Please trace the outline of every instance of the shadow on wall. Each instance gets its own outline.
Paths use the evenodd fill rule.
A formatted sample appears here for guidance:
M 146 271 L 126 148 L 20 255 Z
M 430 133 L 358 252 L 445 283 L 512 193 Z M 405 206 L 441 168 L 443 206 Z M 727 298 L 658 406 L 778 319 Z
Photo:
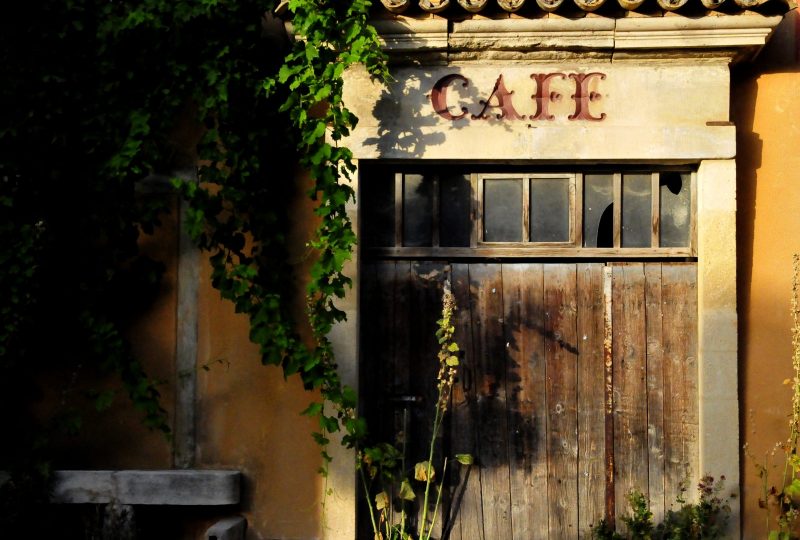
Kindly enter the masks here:
M 452 82 L 446 89 L 450 97 L 449 111 L 454 117 L 466 113 L 462 118 L 451 120 L 446 119 L 435 111 L 431 99 L 431 93 L 436 83 L 446 75 L 460 75 L 463 71 L 457 67 L 449 68 L 445 71 L 432 72 L 427 69 L 412 69 L 403 67 L 391 71 L 395 79 L 383 89 L 372 110 L 372 115 L 377 121 L 376 136 L 364 139 L 364 146 L 376 146 L 378 158 L 403 158 L 414 159 L 423 158 L 430 147 L 444 144 L 450 131 L 464 129 L 471 122 L 478 121 L 501 125 L 510 132 L 510 125 L 497 118 L 497 97 L 493 97 L 492 88 L 479 88 L 473 84 L 463 84 L 459 81 Z M 464 149 L 464 157 L 475 157 L 474 151 L 479 151 L 485 141 L 475 140 L 473 145 Z M 486 119 L 474 119 L 479 112 L 487 99 L 490 103 Z M 463 105 L 470 104 L 469 110 Z

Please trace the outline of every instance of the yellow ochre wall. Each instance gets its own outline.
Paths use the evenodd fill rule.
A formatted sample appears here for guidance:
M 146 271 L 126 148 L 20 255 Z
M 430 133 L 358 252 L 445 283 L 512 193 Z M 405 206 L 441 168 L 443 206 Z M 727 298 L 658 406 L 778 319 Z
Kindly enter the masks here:
M 248 520 L 248 539 L 273 539 L 310 540 L 320 537 L 322 477 L 316 472 L 322 464 L 320 449 L 310 436 L 316 427 L 316 422 L 299 414 L 317 396 L 305 390 L 297 376 L 284 380 L 280 367 L 261 365 L 257 347 L 248 340 L 249 328 L 246 317 L 235 314 L 232 303 L 221 299 L 210 283 L 210 268 L 204 255 L 199 296 L 199 340 L 197 382 L 197 468 L 240 469 L 244 476 L 240 513 Z M 311 261 L 306 245 L 312 234 L 315 221 L 310 200 L 306 197 L 307 182 L 301 182 L 289 207 L 291 228 L 289 260 L 295 271 L 295 282 L 286 284 L 286 292 L 294 295 L 295 319 L 303 321 L 305 280 Z
M 734 68 L 732 114 L 737 127 L 738 214 L 737 218 L 740 392 L 741 396 L 741 436 L 752 454 L 761 462 L 777 443 L 787 439 L 791 392 L 782 382 L 791 375 L 791 339 L 789 307 L 790 303 L 792 254 L 800 252 L 800 91 L 800 67 L 798 63 L 797 12 L 791 12 L 781 24 L 769 45 L 751 67 Z M 762 486 L 752 458 L 742 457 L 742 489 L 743 539 L 766 539 L 765 513 L 757 507 Z M 773 481 L 779 476 L 775 469 Z

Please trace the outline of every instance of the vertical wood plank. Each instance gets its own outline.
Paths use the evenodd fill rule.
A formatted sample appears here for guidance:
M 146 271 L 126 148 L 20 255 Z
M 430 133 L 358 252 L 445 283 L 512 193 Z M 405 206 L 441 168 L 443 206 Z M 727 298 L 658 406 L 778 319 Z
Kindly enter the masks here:
M 411 385 L 410 372 L 407 360 L 411 328 L 409 324 L 411 310 L 409 303 L 409 296 L 413 281 L 413 267 L 408 261 L 397 261 L 392 264 L 388 260 L 379 275 L 377 296 L 379 296 L 383 310 L 384 321 L 377 321 L 378 315 L 366 320 L 375 322 L 379 329 L 375 336 L 388 354 L 385 369 L 382 365 L 380 345 L 376 350 L 376 356 L 370 359 L 376 366 L 377 371 L 385 371 L 379 391 L 384 390 L 384 400 L 376 399 L 376 403 L 386 403 L 376 412 L 383 416 L 382 425 L 377 427 L 382 433 L 381 442 L 398 442 L 400 438 L 407 439 L 410 430 L 412 403 L 397 400 L 400 396 L 411 395 L 414 391 Z M 376 374 L 372 378 L 362 381 L 362 385 L 374 386 L 374 381 L 381 381 L 381 377 Z M 402 516 L 395 514 L 392 521 L 398 522 Z M 404 448 L 399 443 L 398 448 Z M 384 402 L 388 397 L 389 403 Z
M 506 387 L 508 404 L 509 462 L 512 534 L 515 540 L 548 539 L 548 513 L 547 490 L 547 447 L 545 383 L 543 281 L 543 268 L 542 264 L 516 263 L 502 265 L 504 318 L 507 364 Z
M 603 269 L 603 302 L 604 306 L 603 319 L 604 328 L 603 333 L 604 393 L 604 414 L 605 450 L 604 461 L 605 483 L 605 521 L 613 530 L 616 520 L 616 503 L 614 475 L 615 471 L 614 456 L 614 388 L 613 373 L 614 369 L 613 354 L 613 312 L 612 307 L 613 285 L 613 267 L 606 265 Z
M 662 268 L 663 350 L 664 374 L 664 393 L 670 398 L 664 401 L 665 497 L 667 508 L 675 507 L 675 499 L 680 493 L 681 483 L 691 479 L 690 487 L 703 471 L 698 471 L 698 393 L 697 370 L 697 308 L 696 263 L 663 263 Z
M 477 384 L 479 422 L 481 427 L 477 459 L 481 468 L 482 508 L 485 534 L 487 539 L 504 539 L 512 537 L 510 508 L 508 460 L 508 427 L 506 409 L 506 395 L 504 379 L 506 375 L 502 320 L 503 315 L 501 266 L 497 264 L 473 264 L 470 268 L 471 288 L 475 289 L 477 297 L 476 308 L 473 312 L 473 336 L 477 353 L 476 364 L 479 369 Z
M 574 264 L 545 264 L 544 269 L 545 330 L 546 339 L 545 350 L 547 383 L 548 439 L 548 475 L 549 525 L 550 537 L 559 539 L 578 538 L 577 481 L 577 412 L 576 385 L 577 381 L 576 290 L 576 268 Z
M 582 263 L 577 265 L 577 331 L 578 355 L 577 378 L 578 442 L 578 498 L 579 538 L 590 538 L 590 528 L 604 517 L 605 503 L 603 486 L 605 481 L 604 459 L 605 455 L 605 372 L 603 349 L 604 343 L 604 326 L 603 265 L 598 263 Z
M 363 383 L 374 375 L 375 362 L 371 361 L 375 355 L 376 341 L 370 338 L 373 334 L 366 332 L 362 325 L 361 331 L 361 361 L 359 365 L 359 402 L 362 413 L 371 427 L 373 440 L 377 440 L 383 437 L 379 416 L 376 411 L 385 405 L 375 400 L 378 398 L 374 389 Z M 380 307 L 377 303 L 374 293 L 377 287 L 379 263 L 365 263 L 361 265 L 360 278 L 360 308 L 365 317 L 374 318 L 380 316 Z M 356 525 L 358 538 L 368 538 L 372 533 L 369 523 L 369 519 L 362 516 L 368 516 L 367 497 L 359 481 L 358 490 L 357 509 L 360 517 Z
M 412 391 L 410 384 L 410 368 L 407 361 L 409 354 L 409 344 L 411 340 L 411 331 L 410 322 L 412 318 L 412 309 L 410 305 L 410 299 L 414 277 L 412 264 L 407 261 L 398 261 L 395 268 L 394 297 L 394 326 L 391 343 L 392 347 L 392 354 L 388 368 L 393 375 L 392 390 L 397 395 L 409 395 Z
M 614 425 L 615 441 L 615 489 L 617 526 L 621 528 L 622 522 L 620 518 L 628 513 L 627 497 L 634 488 L 648 496 L 647 427 L 646 351 L 646 329 L 644 300 L 645 294 L 644 270 L 642 263 L 620 263 L 613 266 L 613 289 L 612 293 L 613 313 L 614 391 L 615 413 Z
M 664 381 L 662 321 L 661 263 L 646 263 L 644 268 L 645 276 L 645 296 L 647 345 L 647 372 L 646 379 L 647 387 L 648 447 L 649 489 L 650 507 L 655 523 L 662 521 L 665 509 L 664 486 L 664 424 L 663 420 L 664 400 Z
M 474 295 L 470 290 L 469 264 L 456 263 L 452 265 L 452 288 L 458 310 L 455 319 L 455 338 L 462 351 L 460 372 L 453 389 L 452 406 L 449 425 L 450 429 L 450 454 L 467 453 L 477 457 L 478 453 L 478 438 L 480 430 L 475 383 L 477 376 L 476 356 L 473 344 L 472 333 L 474 326 L 473 319 Z M 448 498 L 447 505 L 448 524 L 445 531 L 444 538 L 452 540 L 484 540 L 481 495 L 481 471 L 477 464 L 468 467 L 453 464 L 452 469 L 453 486 Z
M 398 310 L 398 320 L 395 322 L 395 298 L 404 298 L 405 276 L 396 274 L 396 266 L 394 262 L 370 262 L 362 265 L 361 294 L 362 309 L 365 314 L 365 319 L 372 322 L 362 327 L 362 351 L 360 396 L 363 404 L 377 403 L 378 407 L 368 407 L 365 411 L 375 439 L 393 441 L 396 430 L 401 428 L 397 422 L 392 396 L 408 389 L 402 387 L 403 373 L 407 368 L 399 361 L 396 349 L 399 339 L 403 339 L 408 330 L 402 309 Z
M 613 178 L 613 248 L 621 248 L 622 236 L 622 177 L 621 173 L 614 173 Z
M 408 276 L 408 264 L 376 261 L 363 263 L 361 271 L 361 307 L 362 311 L 360 381 L 359 393 L 362 410 L 367 419 L 372 442 L 385 441 L 393 442 L 399 432 L 403 430 L 403 404 L 394 401 L 392 397 L 403 393 L 404 389 L 397 384 L 403 380 L 402 373 L 408 370 L 396 354 L 398 339 L 403 339 L 408 331 L 406 313 L 401 309 L 396 310 L 399 319 L 395 320 L 395 301 L 403 298 Z M 358 520 L 359 537 L 367 538 L 373 536 L 368 518 Z M 368 516 L 367 500 L 362 493 L 359 497 L 358 506 L 362 516 Z M 405 273 L 401 270 L 399 277 L 395 266 L 405 267 Z

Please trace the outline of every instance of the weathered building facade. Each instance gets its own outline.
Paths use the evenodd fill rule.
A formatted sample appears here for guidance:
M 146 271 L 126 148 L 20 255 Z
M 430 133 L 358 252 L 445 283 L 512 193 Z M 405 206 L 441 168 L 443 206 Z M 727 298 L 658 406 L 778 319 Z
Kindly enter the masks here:
M 780 384 L 791 373 L 789 311 L 791 253 L 797 250 L 800 119 L 797 18 L 784 4 L 683 1 L 479 1 L 387 0 L 375 9 L 375 22 L 389 54 L 394 82 L 382 87 L 357 70 L 346 75 L 346 101 L 361 121 L 346 143 L 358 158 L 357 201 L 351 209 L 361 240 L 349 270 L 355 285 L 341 306 L 349 318 L 332 332 L 340 368 L 387 437 L 399 430 L 413 433 L 426 408 L 424 379 L 442 283 L 450 280 L 460 306 L 456 335 L 465 353 L 444 444 L 454 452 L 472 452 L 480 463 L 451 514 L 450 539 L 584 538 L 592 523 L 626 512 L 625 494 L 635 487 L 649 496 L 657 519 L 673 504 L 683 482 L 695 483 L 702 474 L 726 475 L 733 511 L 729 537 L 765 537 L 758 505 L 759 481 L 741 446 L 747 442 L 758 456 L 784 438 L 790 395 Z M 135 335 L 157 336 L 138 344 L 153 373 L 170 381 L 168 397 L 178 430 L 171 448 L 154 434 L 140 436 L 141 448 L 125 442 L 138 428 L 134 417 L 99 426 L 93 447 L 72 461 L 80 467 L 236 469 L 243 473 L 242 502 L 204 515 L 186 515 L 184 533 L 201 535 L 213 517 L 237 513 L 248 518 L 248 538 L 356 539 L 357 492 L 352 453 L 336 447 L 328 480 L 316 476 L 320 455 L 310 436 L 315 426 L 298 414 L 309 401 L 299 383 L 259 364 L 244 321 L 210 289 L 207 269 L 173 223 L 151 247 L 166 251 L 172 287 Z M 312 210 L 300 187 L 293 205 L 297 297 L 301 299 Z

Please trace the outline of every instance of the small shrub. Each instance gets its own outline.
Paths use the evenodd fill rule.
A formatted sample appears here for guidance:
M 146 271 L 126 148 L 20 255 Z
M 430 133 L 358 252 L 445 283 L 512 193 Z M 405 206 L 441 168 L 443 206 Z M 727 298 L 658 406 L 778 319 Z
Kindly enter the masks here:
M 632 491 L 627 498 L 632 514 L 622 518 L 628 531 L 624 536 L 618 532 L 604 519 L 591 529 L 591 538 L 595 540 L 709 540 L 723 538 L 731 510 L 729 504 L 720 496 L 724 485 L 724 476 L 717 483 L 712 476 L 703 476 L 698 485 L 698 501 L 694 503 L 686 503 L 681 494 L 676 501 L 682 506 L 677 510 L 669 510 L 660 524 L 654 524 L 648 501 L 644 494 L 636 490 Z

